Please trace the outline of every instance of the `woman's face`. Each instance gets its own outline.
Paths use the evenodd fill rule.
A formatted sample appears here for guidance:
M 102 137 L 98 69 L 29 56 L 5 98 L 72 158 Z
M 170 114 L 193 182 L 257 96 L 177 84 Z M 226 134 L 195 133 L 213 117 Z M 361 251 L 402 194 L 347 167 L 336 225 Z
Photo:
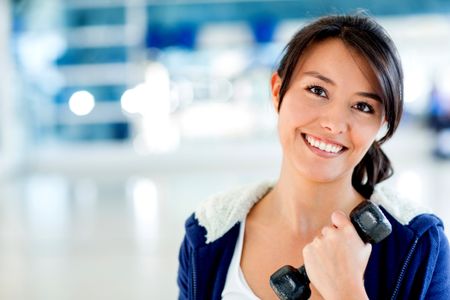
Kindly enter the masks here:
M 284 161 L 297 172 L 316 182 L 327 182 L 351 177 L 354 168 L 361 160 L 373 142 L 384 121 L 384 110 L 381 100 L 381 92 L 374 73 L 367 62 L 353 49 L 347 46 L 339 39 L 333 38 L 311 45 L 300 59 L 292 77 L 289 87 L 285 95 L 279 112 L 278 129 L 284 156 Z M 278 108 L 278 95 L 281 84 L 280 78 L 275 74 L 272 79 L 272 94 L 275 107 Z

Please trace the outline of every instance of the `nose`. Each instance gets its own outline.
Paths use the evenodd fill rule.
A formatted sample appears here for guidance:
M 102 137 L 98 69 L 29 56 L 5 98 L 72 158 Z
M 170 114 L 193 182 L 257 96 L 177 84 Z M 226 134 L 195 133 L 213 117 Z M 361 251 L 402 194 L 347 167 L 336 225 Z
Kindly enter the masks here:
M 331 134 L 341 134 L 347 131 L 349 126 L 350 116 L 347 115 L 347 110 L 337 105 L 330 105 L 328 109 L 326 109 L 321 117 L 320 122 L 321 127 L 327 132 Z

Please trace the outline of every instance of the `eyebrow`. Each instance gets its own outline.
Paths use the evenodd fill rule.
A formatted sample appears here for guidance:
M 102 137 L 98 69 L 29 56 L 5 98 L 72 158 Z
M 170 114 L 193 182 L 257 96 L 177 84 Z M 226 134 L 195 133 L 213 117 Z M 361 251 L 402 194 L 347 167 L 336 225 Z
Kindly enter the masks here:
M 313 71 L 308 71 L 303 73 L 306 75 L 308 75 L 316 78 L 332 85 L 336 85 L 336 83 L 331 79 L 317 72 Z M 370 98 L 381 103 L 382 103 L 382 99 L 381 98 L 378 94 L 374 93 L 366 92 L 357 92 L 356 94 L 360 96 Z
M 336 83 L 331 79 L 320 74 L 320 73 L 313 71 L 308 71 L 303 73 L 306 75 L 308 75 L 316 78 L 328 83 L 332 85 L 336 85 Z

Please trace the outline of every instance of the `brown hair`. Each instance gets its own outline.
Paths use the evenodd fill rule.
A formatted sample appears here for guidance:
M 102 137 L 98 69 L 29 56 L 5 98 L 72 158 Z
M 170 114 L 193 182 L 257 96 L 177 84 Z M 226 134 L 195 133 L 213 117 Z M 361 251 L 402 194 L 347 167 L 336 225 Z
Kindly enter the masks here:
M 386 31 L 373 18 L 361 13 L 353 15 L 345 15 L 327 16 L 320 18 L 306 26 L 296 33 L 287 45 L 277 71 L 282 81 L 279 93 L 279 111 L 284 97 L 289 87 L 292 76 L 300 57 L 311 44 L 319 42 L 329 38 L 338 38 L 357 51 L 361 56 L 365 58 L 374 71 L 382 93 L 382 102 L 384 107 L 387 124 L 387 132 L 379 141 L 375 141 L 363 158 L 354 169 L 352 176 L 352 185 L 364 197 L 369 198 L 373 191 L 376 184 L 392 176 L 393 170 L 390 161 L 380 147 L 386 141 L 393 135 L 399 124 L 403 109 L 403 74 L 401 64 L 396 47 Z

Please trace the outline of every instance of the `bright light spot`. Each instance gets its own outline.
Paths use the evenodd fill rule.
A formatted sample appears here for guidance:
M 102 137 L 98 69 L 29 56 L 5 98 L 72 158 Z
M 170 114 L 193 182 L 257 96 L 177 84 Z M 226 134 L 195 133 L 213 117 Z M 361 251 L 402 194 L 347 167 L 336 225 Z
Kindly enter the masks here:
M 70 109 L 75 115 L 82 116 L 89 114 L 93 109 L 95 106 L 95 101 L 94 96 L 90 93 L 86 91 L 77 91 L 70 97 L 69 102 L 69 107 Z
M 139 85 L 131 89 L 126 90 L 122 96 L 121 99 L 121 106 L 123 110 L 131 114 L 133 114 L 138 113 L 142 111 L 145 104 L 145 86 L 142 84 Z
M 125 92 L 121 99 L 121 103 L 123 110 L 131 114 L 139 113 L 139 117 L 131 116 L 137 132 L 134 142 L 135 151 L 141 154 L 146 154 L 152 152 L 166 152 L 175 149 L 179 144 L 179 131 L 177 127 L 171 119 L 171 94 L 169 73 L 166 67 L 159 63 L 150 63 L 146 70 L 145 77 L 145 82 L 138 85 L 132 89 Z
M 422 114 L 426 109 L 429 93 L 430 88 L 429 83 L 429 79 L 426 73 L 426 67 L 417 63 L 415 57 L 405 56 L 409 63 L 405 65 L 404 87 L 404 92 L 405 110 L 406 110 L 414 114 Z
M 248 60 L 243 53 L 236 51 L 227 51 L 220 55 L 215 58 L 212 63 L 212 69 L 214 73 L 218 76 L 222 77 L 229 78 L 236 76 L 242 72 L 248 65 Z
M 129 113 L 137 113 L 138 111 L 137 103 L 136 102 L 133 94 L 134 90 L 132 89 L 128 89 L 122 94 L 120 102 L 121 102 L 121 106 L 123 110 Z
M 65 39 L 59 34 L 51 32 L 40 32 L 37 34 L 34 32 L 30 32 L 26 33 L 22 33 L 17 36 L 17 47 L 18 57 L 22 64 L 21 64 L 26 72 L 37 78 L 45 78 L 45 73 L 57 58 L 66 50 L 67 46 Z
M 191 138 L 198 138 L 224 136 L 239 136 L 246 135 L 252 130 L 255 120 L 254 114 L 247 107 L 241 107 L 227 103 L 214 103 L 208 105 L 204 104 L 196 106 L 192 106 L 181 115 L 180 120 L 181 129 L 184 136 Z
M 160 91 L 157 92 L 164 93 L 167 97 L 169 92 L 170 86 L 170 77 L 168 69 L 164 65 L 160 63 L 152 63 L 147 66 L 145 77 L 145 82 Z
M 170 79 L 168 71 L 162 64 L 156 63 L 151 63 L 146 70 L 146 79 L 144 83 L 139 84 L 133 88 L 125 91 L 121 98 L 121 106 L 123 110 L 131 114 L 138 113 L 145 117 L 148 117 L 156 122 L 162 118 L 168 118 L 170 111 Z

